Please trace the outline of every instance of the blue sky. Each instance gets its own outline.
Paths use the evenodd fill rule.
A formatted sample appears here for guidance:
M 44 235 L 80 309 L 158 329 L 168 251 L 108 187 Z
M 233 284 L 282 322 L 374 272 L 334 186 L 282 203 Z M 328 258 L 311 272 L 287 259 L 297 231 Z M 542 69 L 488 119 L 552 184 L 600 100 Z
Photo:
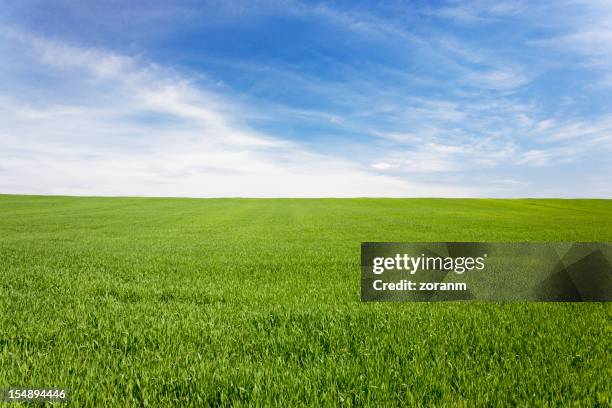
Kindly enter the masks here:
M 612 183 L 612 4 L 608 1 L 451 1 L 393 2 L 206 1 L 27 1 L 3 2 L 0 19 L 0 193 L 185 196 L 321 196 L 612 197 Z

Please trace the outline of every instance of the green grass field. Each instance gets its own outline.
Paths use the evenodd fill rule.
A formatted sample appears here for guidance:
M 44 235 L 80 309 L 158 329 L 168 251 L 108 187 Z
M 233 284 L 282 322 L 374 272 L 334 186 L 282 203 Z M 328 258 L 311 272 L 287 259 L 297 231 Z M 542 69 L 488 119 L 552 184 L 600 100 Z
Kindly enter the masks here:
M 544 406 L 610 406 L 612 402 L 612 305 L 608 303 L 405 303 L 381 304 L 360 302 L 360 241 L 612 241 L 612 200 L 317 199 L 170 199 L 41 197 L 0 195 L 0 387 L 70 387 L 73 406 L 120 406 L 297 405 Z

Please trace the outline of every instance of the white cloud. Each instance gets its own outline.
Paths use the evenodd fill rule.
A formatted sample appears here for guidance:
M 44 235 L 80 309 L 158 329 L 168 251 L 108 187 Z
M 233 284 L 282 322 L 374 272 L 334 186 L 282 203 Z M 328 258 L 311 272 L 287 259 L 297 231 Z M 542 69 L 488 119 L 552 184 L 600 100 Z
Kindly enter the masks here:
M 545 166 L 556 165 L 564 163 L 569 163 L 579 160 L 579 151 L 570 147 L 565 146 L 561 147 L 558 147 L 546 149 L 537 149 L 529 150 L 521 154 L 520 158 L 518 160 L 518 164 L 528 164 L 536 166 Z
M 354 65 L 332 55 L 322 57 L 333 75 L 325 76 L 283 61 L 220 61 L 253 79 L 258 90 L 280 88 L 302 93 L 288 105 L 245 94 L 236 99 L 214 92 L 171 68 L 158 66 L 138 57 L 67 44 L 13 30 L 0 33 L 0 77 L 4 94 L 0 94 L 0 192 L 125 195 L 250 196 L 491 196 L 502 190 L 516 195 L 531 194 L 516 171 L 553 171 L 556 165 L 573 162 L 578 174 L 589 153 L 605 154 L 611 147 L 612 119 L 607 115 L 586 109 L 571 111 L 584 102 L 577 90 L 574 101 L 556 104 L 540 98 L 538 87 L 523 89 L 547 69 L 547 54 L 530 61 L 526 50 L 486 49 L 486 42 L 431 25 L 424 31 L 357 7 L 341 10 L 326 4 L 311 8 L 289 0 L 286 8 L 271 6 L 261 13 L 284 13 L 325 20 L 316 24 L 335 24 L 334 28 L 347 31 L 398 55 L 405 53 L 419 63 L 416 74 L 404 59 L 378 63 L 362 61 Z M 541 24 L 555 25 L 556 35 L 537 44 L 571 51 L 598 66 L 609 83 L 610 51 L 606 18 L 593 15 L 560 24 L 552 17 Z M 531 13 L 523 13 L 526 3 L 450 2 L 448 17 L 464 23 L 488 23 L 520 15 L 520 30 L 532 27 Z M 247 119 L 264 122 L 313 129 L 324 128 L 309 146 L 249 128 Z M 300 107 L 303 98 L 309 107 L 322 100 L 316 111 Z M 522 47 L 525 36 L 518 32 L 516 45 Z M 578 186 L 575 191 L 590 191 L 587 186 Z M 542 191 L 530 180 L 536 195 Z M 564 187 L 553 194 L 565 195 Z
M 527 84 L 531 81 L 531 78 L 524 74 L 521 69 L 500 68 L 500 69 L 477 71 L 473 70 L 466 73 L 464 77 L 464 80 L 471 85 L 492 90 L 509 90 L 517 88 Z
M 473 143 L 465 142 L 461 144 L 445 144 L 431 141 L 419 144 L 415 144 L 408 148 L 398 148 L 391 151 L 382 157 L 382 161 L 370 165 L 377 170 L 389 173 L 431 173 L 445 173 L 460 172 L 493 167 L 510 162 L 515 155 L 515 147 L 510 144 L 505 144 L 488 140 Z
M 392 164 L 384 162 L 379 162 L 371 164 L 371 167 L 377 170 L 386 170 L 393 169 L 398 167 L 400 166 L 396 164 Z
M 555 49 L 565 56 L 569 55 L 578 56 L 581 60 L 576 66 L 594 68 L 603 71 L 603 78 L 601 82 L 605 83 L 607 75 L 612 71 L 612 2 L 605 0 L 594 0 L 587 2 L 579 2 L 571 0 L 567 0 L 552 3 L 541 16 L 552 16 L 547 24 L 555 28 L 554 33 L 545 37 L 530 41 L 529 43 L 550 49 Z
M 466 24 L 490 22 L 490 21 L 514 16 L 523 12 L 527 9 L 527 5 L 524 1 L 510 0 L 486 1 L 488 0 L 469 0 L 471 1 L 448 2 L 447 6 L 430 11 L 429 14 L 451 19 L 459 23 Z
M 369 172 L 367 168 L 348 160 L 308 151 L 298 144 L 260 134 L 242 125 L 230 112 L 243 109 L 205 91 L 176 74 L 137 59 L 100 50 L 85 49 L 27 35 L 11 33 L 0 40 L 17 42 L 24 55 L 11 55 L 12 61 L 21 58 L 32 64 L 37 64 L 78 89 L 86 89 L 82 95 L 66 97 L 60 94 L 47 95 L 45 100 L 29 98 L 30 88 L 16 94 L 0 96 L 0 138 L 4 147 L 0 155 L 0 190 L 5 193 L 22 193 L 96 195 L 215 196 L 423 196 L 472 195 L 472 190 L 445 185 L 425 185 L 386 175 Z

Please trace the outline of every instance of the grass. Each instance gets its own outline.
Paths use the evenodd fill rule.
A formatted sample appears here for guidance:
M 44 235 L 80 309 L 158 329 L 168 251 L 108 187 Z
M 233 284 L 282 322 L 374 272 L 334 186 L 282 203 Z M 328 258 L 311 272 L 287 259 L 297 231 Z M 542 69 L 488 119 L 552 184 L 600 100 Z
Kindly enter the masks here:
M 412 405 L 423 406 L 610 406 L 612 402 L 611 378 L 612 370 L 612 306 L 608 303 L 435 303 L 367 304 L 359 302 L 359 250 L 361 241 L 612 241 L 612 200 L 288 199 L 173 199 L 0 196 L 0 386 L 71 387 L 73 406 L 241 406 Z

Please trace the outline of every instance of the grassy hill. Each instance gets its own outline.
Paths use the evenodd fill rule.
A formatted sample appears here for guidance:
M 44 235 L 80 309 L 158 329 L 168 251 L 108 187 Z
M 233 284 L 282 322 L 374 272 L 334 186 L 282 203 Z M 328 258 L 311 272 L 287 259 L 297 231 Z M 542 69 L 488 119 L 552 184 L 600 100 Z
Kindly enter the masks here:
M 181 406 L 230 405 L 456 405 L 609 406 L 611 402 L 612 305 L 608 303 L 434 303 L 368 304 L 359 302 L 359 253 L 361 241 L 612 241 L 612 200 L 323 199 L 202 199 L 45 197 L 0 195 L 0 386 L 70 387 L 74 406 L 176 405 Z

